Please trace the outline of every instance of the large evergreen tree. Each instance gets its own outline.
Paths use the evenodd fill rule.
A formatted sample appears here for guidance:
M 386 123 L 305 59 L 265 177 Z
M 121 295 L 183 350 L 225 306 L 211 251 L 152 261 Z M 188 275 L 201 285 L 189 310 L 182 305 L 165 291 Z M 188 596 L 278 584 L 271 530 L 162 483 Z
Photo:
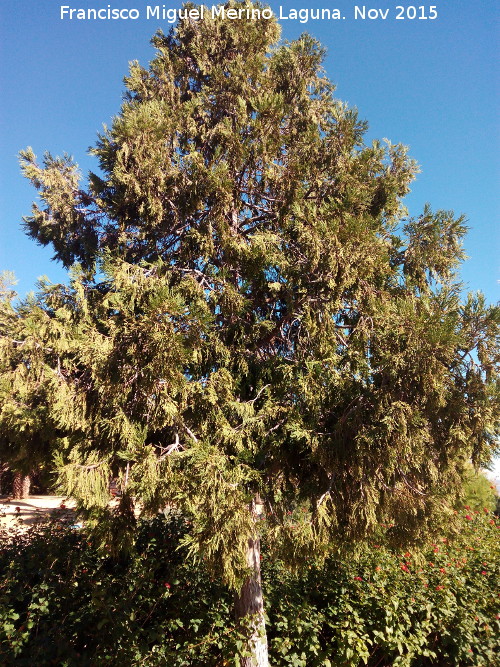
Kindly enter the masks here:
M 333 87 L 321 71 L 322 49 L 310 36 L 278 45 L 279 30 L 275 20 L 224 20 L 206 15 L 203 21 L 184 20 L 167 36 L 159 32 L 152 41 L 158 51 L 148 70 L 132 63 L 123 109 L 93 148 L 101 169 L 83 185 L 75 162 L 47 154 L 40 165 L 30 148 L 22 153 L 23 169 L 42 197 L 25 222 L 29 234 L 40 243 L 53 245 L 57 259 L 74 268 L 71 286 L 47 286 L 14 320 L 23 333 L 4 337 L 3 372 L 16 391 L 3 396 L 2 427 L 17 408 L 20 422 L 27 418 L 21 408 L 42 390 L 52 451 L 56 448 L 62 487 L 98 518 L 100 526 L 133 528 L 135 501 L 143 513 L 154 513 L 170 503 L 193 521 L 189 544 L 193 555 L 204 558 L 236 592 L 236 614 L 251 618 L 248 656 L 241 664 L 268 664 L 259 569 L 259 518 L 263 507 L 270 530 L 269 545 L 292 562 L 328 544 L 352 541 L 383 523 L 393 524 L 394 539 L 419 538 L 444 515 L 468 462 L 485 463 L 494 451 L 498 416 L 495 368 L 498 364 L 498 309 L 487 307 L 479 295 L 462 300 L 454 271 L 462 258 L 463 218 L 428 208 L 417 218 L 409 219 L 402 202 L 417 169 L 402 146 L 363 143 L 364 126 L 355 113 L 333 97 Z M 107 509 L 109 476 L 119 477 L 124 494 L 114 515 Z M 26 350 L 32 350 L 35 361 L 26 362 Z

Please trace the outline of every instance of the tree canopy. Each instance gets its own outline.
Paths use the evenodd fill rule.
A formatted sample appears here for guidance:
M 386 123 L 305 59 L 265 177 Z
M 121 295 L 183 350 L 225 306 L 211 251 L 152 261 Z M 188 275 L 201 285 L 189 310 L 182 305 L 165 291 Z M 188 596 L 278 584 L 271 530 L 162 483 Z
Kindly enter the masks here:
M 280 42 L 275 20 L 229 21 L 207 15 L 202 21 L 183 20 L 167 35 L 158 32 L 152 40 L 157 52 L 148 69 L 132 62 L 123 107 L 92 150 L 100 166 L 84 183 L 73 159 L 46 154 L 41 165 L 30 148 L 21 153 L 22 169 L 41 195 L 24 225 L 36 242 L 54 247 L 55 257 L 74 272 L 69 286 L 44 284 L 37 298 L 10 315 L 2 345 L 3 380 L 1 424 L 3 429 L 17 409 L 14 430 L 36 434 L 24 412 L 41 393 L 63 487 L 85 507 L 107 512 L 109 476 L 122 479 L 121 516 L 133 523 L 132 502 L 137 499 L 146 514 L 174 504 L 193 519 L 190 548 L 209 562 L 237 589 L 246 571 L 245 544 L 258 533 L 258 522 L 248 506 L 262 500 L 275 541 L 291 559 L 323 544 L 358 538 L 385 522 L 401 537 L 422 535 L 444 512 L 469 461 L 487 462 L 495 449 L 498 430 L 498 308 L 487 306 L 481 294 L 464 297 L 455 272 L 463 256 L 464 217 L 428 208 L 411 219 L 402 202 L 418 169 L 404 146 L 378 142 L 364 144 L 365 123 L 336 97 L 321 67 L 323 48 L 307 34 L 293 42 Z M 290 510 L 302 507 L 302 519 L 290 521 Z

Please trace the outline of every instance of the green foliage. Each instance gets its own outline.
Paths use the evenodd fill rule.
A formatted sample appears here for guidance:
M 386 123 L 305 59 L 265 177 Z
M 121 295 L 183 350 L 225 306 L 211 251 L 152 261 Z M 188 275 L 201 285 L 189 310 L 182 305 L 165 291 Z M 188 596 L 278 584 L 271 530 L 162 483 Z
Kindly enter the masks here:
M 476 471 L 470 468 L 465 478 L 463 490 L 458 505 L 461 509 L 465 505 L 468 509 L 477 510 L 481 510 L 485 508 L 490 511 L 494 511 L 497 505 L 498 498 L 498 494 L 494 485 L 490 479 L 481 471 Z
M 239 638 L 233 626 L 224 626 L 231 616 L 232 596 L 206 575 L 204 568 L 195 568 L 177 548 L 186 531 L 186 521 L 172 515 L 168 520 L 157 519 L 141 524 L 132 555 L 115 558 L 110 554 L 111 546 L 100 550 L 90 538 L 77 530 L 58 524 L 32 531 L 15 539 L 1 554 L 1 568 L 4 573 L 0 602 L 2 626 L 0 652 L 2 665 L 62 664 L 69 665 L 135 664 L 180 666 L 216 664 L 221 657 L 234 649 L 234 640 Z
M 46 529 L 33 529 L 5 544 L 0 554 L 0 567 L 4 575 L 0 591 L 0 659 L 3 665 L 108 665 L 197 666 L 237 665 L 244 641 L 233 620 L 231 592 L 214 579 L 202 558 L 195 566 L 182 545 L 194 526 L 176 513 L 140 523 L 133 550 L 115 558 L 106 550 L 98 550 L 86 533 L 57 523 Z M 263 574 L 266 591 L 271 664 L 281 667 L 388 665 L 485 667 L 495 664 L 496 643 L 500 626 L 496 585 L 499 575 L 498 527 L 489 512 L 459 513 L 460 533 L 439 540 L 425 552 L 399 552 L 386 547 L 383 528 L 377 543 L 371 542 L 347 557 L 331 555 L 323 565 L 314 563 L 293 574 L 279 562 L 263 557 Z
M 269 628 L 271 652 L 277 656 L 271 664 L 307 666 L 312 665 L 400 665 L 411 666 L 438 665 L 442 667 L 495 665 L 500 616 L 496 584 L 499 574 L 498 526 L 490 513 L 482 511 L 469 514 L 460 513 L 460 533 L 439 539 L 426 551 L 402 552 L 388 548 L 382 532 L 378 543 L 370 543 L 349 558 L 330 557 L 322 568 L 313 567 L 296 576 L 290 576 L 271 604 Z M 271 565 L 273 576 L 283 578 L 283 571 Z
M 43 326 L 44 316 L 41 309 L 36 307 L 34 295 L 30 295 L 22 305 L 14 307 L 13 303 L 18 296 L 12 287 L 15 282 L 13 275 L 2 275 L 0 279 L 0 459 L 16 471 L 29 475 L 37 466 L 40 470 L 51 468 L 51 450 L 58 445 L 54 422 L 49 406 L 51 396 L 59 394 L 57 401 L 64 401 L 67 396 L 66 387 L 59 382 L 55 370 L 57 358 L 44 343 L 46 330 Z
M 160 32 L 152 39 L 157 52 L 148 69 L 132 63 L 123 107 L 92 149 L 100 168 L 84 182 L 72 158 L 46 156 L 40 164 L 31 149 L 21 152 L 22 169 L 41 197 L 25 221 L 27 232 L 73 271 L 69 286 L 41 284 L 39 293 L 15 309 L 8 294 L 1 299 L 0 396 L 0 451 L 26 462 L 34 451 L 39 460 L 55 460 L 62 492 L 71 494 L 100 533 L 133 542 L 134 506 L 147 517 L 170 505 L 193 519 L 193 529 L 183 540 L 191 556 L 202 558 L 231 588 L 238 589 L 247 573 L 244 548 L 261 530 L 251 500 L 261 496 L 267 512 L 269 547 L 290 563 L 376 532 L 380 523 L 392 524 L 391 539 L 424 541 L 454 518 L 452 509 L 468 463 L 485 464 L 498 447 L 499 411 L 498 377 L 500 308 L 487 306 L 480 294 L 463 298 L 455 272 L 463 258 L 464 218 L 426 207 L 421 216 L 409 218 L 403 202 L 418 168 L 403 145 L 364 141 L 366 123 L 337 98 L 322 69 L 323 48 L 308 35 L 281 44 L 275 20 L 228 21 L 206 15 L 202 21 L 181 20 L 168 36 Z M 106 510 L 108 475 L 117 478 L 125 499 L 113 513 Z M 288 513 L 301 510 L 301 520 L 292 522 Z

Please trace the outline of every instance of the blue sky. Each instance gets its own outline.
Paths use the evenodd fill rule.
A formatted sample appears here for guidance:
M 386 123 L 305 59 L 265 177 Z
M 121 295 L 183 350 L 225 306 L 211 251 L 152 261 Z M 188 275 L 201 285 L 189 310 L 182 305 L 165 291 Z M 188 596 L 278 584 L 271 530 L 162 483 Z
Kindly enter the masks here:
M 384 137 L 410 145 L 410 154 L 421 164 L 421 172 L 406 203 L 412 215 L 418 215 L 427 201 L 434 207 L 466 214 L 471 228 L 465 244 L 469 257 L 460 274 L 470 290 L 482 290 L 490 301 L 498 301 L 500 242 L 498 220 L 499 146 L 498 121 L 499 114 L 498 13 L 492 0 L 434 0 L 438 19 L 395 20 L 397 2 L 378 1 L 365 6 L 390 9 L 387 20 L 354 20 L 352 0 L 319 0 L 315 2 L 282 0 L 283 12 L 306 7 L 338 8 L 346 18 L 338 21 L 282 21 L 284 39 L 293 39 L 306 30 L 320 40 L 327 49 L 325 68 L 330 79 L 337 84 L 337 97 L 358 108 L 361 117 L 370 121 L 368 139 Z M 20 225 L 22 216 L 28 214 L 36 191 L 21 177 L 16 157 L 19 150 L 31 144 L 38 156 L 48 149 L 54 154 L 71 153 L 84 172 L 97 167 L 87 152 L 102 127 L 119 109 L 129 60 L 137 59 L 145 66 L 154 54 L 148 40 L 159 26 L 168 31 L 168 22 L 145 19 L 147 1 L 137 0 L 2 0 L 0 6 L 0 86 L 2 90 L 0 164 L 0 270 L 15 271 L 21 296 L 34 287 L 37 277 L 44 274 L 54 281 L 65 280 L 64 271 L 52 261 L 50 248 L 42 249 L 24 235 Z M 59 19 L 61 3 L 76 7 L 139 8 L 140 20 L 73 21 Z M 165 0 L 165 7 L 181 7 L 177 0 Z M 271 7 L 278 12 L 279 3 L 271 2 Z

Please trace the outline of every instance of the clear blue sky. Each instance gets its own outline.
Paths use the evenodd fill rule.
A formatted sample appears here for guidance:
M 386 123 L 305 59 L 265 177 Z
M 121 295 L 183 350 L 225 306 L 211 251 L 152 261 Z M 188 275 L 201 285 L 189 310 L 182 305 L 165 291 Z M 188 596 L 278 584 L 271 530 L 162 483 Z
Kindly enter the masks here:
M 434 207 L 466 214 L 471 228 L 465 244 L 469 259 L 462 269 L 462 278 L 472 290 L 482 289 L 489 301 L 498 301 L 500 235 L 498 222 L 499 148 L 498 120 L 499 116 L 498 13 L 492 0 L 436 0 L 437 20 L 395 20 L 396 2 L 379 1 L 371 6 L 390 10 L 388 20 L 354 20 L 352 0 L 320 0 L 316 3 L 282 0 L 285 14 L 293 7 L 338 7 L 345 19 L 337 21 L 282 21 L 284 39 L 293 39 L 306 29 L 327 47 L 325 66 L 329 78 L 337 84 L 337 96 L 353 105 L 370 124 L 368 139 L 385 137 L 409 145 L 422 170 L 407 201 L 411 215 L 418 215 L 426 201 Z M 168 22 L 145 19 L 145 0 L 31 0 L 0 0 L 0 86 L 2 93 L 0 163 L 0 269 L 15 271 L 21 296 L 34 287 L 37 277 L 44 274 L 56 282 L 66 278 L 60 266 L 51 261 L 51 250 L 40 248 L 21 231 L 21 216 L 28 214 L 35 191 L 21 177 L 16 157 L 19 150 L 31 144 L 38 156 L 48 149 L 55 155 L 66 151 L 74 156 L 84 172 L 97 167 L 87 151 L 99 131 L 119 109 L 129 60 L 137 59 L 145 66 L 154 54 L 148 40 L 159 26 L 168 31 Z M 139 8 L 140 20 L 68 21 L 59 19 L 61 3 L 76 7 Z M 164 0 L 166 7 L 181 7 L 177 0 Z M 270 5 L 277 12 L 278 2 Z

